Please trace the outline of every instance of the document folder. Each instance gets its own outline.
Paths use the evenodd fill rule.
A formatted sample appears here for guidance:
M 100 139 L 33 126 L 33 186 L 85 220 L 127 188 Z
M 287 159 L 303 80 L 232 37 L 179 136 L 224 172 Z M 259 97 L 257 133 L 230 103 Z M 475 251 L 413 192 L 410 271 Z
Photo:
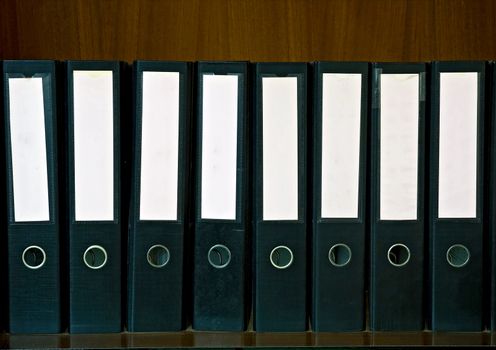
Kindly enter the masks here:
M 430 264 L 429 268 L 430 276 L 430 327 L 435 331 L 479 331 L 483 329 L 483 229 L 484 153 L 484 106 L 485 62 L 433 62 L 432 67 L 431 82 L 430 189 Z
M 376 331 L 403 330 L 422 330 L 424 326 L 424 190 L 425 156 L 425 82 L 426 66 L 422 63 L 402 64 L 392 63 L 372 64 L 371 153 L 370 250 L 370 329 Z
M 56 62 L 52 61 L 4 61 L 3 66 L 5 141 L 7 172 L 7 195 L 8 271 L 9 333 L 57 333 L 61 331 L 61 280 L 60 276 L 59 205 L 57 138 L 58 123 Z
M 305 331 L 307 327 L 307 234 L 307 192 L 306 188 L 307 154 L 307 63 L 256 63 L 255 69 L 254 97 L 255 101 L 254 192 L 254 227 L 255 231 L 254 244 L 254 329 L 259 332 L 272 331 Z
M 68 149 L 68 204 L 69 214 L 69 329 L 71 333 L 100 333 L 119 332 L 121 328 L 121 162 L 120 135 L 120 66 L 118 62 L 108 61 L 67 61 Z
M 245 329 L 249 315 L 248 278 L 250 274 L 248 236 L 248 129 L 247 104 L 248 64 L 244 62 L 199 62 L 197 68 L 197 99 L 196 140 L 194 258 L 193 291 L 193 316 L 192 325 L 195 330 L 240 331 Z
M 127 329 L 132 332 L 155 331 L 178 331 L 185 327 L 184 297 L 184 283 L 185 237 L 187 226 L 190 120 L 190 64 L 181 62 L 138 61 L 134 65 L 134 144 L 130 217 L 128 269 L 128 316 Z
M 317 62 L 314 67 L 313 78 L 314 89 L 313 96 L 313 168 L 312 252 L 312 331 L 343 331 L 362 330 L 365 326 L 365 262 L 366 228 L 365 224 L 366 204 L 367 119 L 368 105 L 368 63 L 328 62 Z

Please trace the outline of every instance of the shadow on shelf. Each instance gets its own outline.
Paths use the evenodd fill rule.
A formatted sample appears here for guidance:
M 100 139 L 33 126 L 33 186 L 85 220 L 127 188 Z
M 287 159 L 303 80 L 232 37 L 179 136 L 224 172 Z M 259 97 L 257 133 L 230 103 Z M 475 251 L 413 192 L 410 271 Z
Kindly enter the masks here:
M 174 348 L 239 348 L 262 347 L 385 347 L 395 346 L 400 347 L 423 346 L 496 346 L 496 333 L 485 332 L 473 333 L 434 333 L 426 331 L 422 332 L 367 332 L 345 333 L 315 333 L 311 332 L 291 333 L 222 332 L 199 332 L 188 330 L 183 332 L 161 333 L 131 333 L 70 335 L 66 333 L 55 335 L 14 335 L 4 334 L 0 336 L 0 345 L 2 349 L 66 349 L 70 348 L 99 349 Z

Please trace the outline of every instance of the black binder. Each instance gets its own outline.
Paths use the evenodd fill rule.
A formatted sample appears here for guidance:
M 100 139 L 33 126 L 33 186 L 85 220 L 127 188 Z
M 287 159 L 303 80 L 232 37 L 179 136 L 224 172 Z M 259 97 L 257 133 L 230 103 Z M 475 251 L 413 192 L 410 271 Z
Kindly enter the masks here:
M 249 251 L 248 240 L 248 129 L 247 104 L 248 64 L 244 62 L 199 62 L 197 68 L 197 91 L 195 195 L 194 259 L 193 288 L 193 328 L 199 330 L 245 330 L 249 314 L 249 301 L 247 293 L 250 267 L 247 259 Z
M 484 140 L 484 112 L 485 62 L 435 62 L 432 64 L 431 87 L 430 174 L 430 265 L 429 269 L 430 275 L 430 327 L 436 331 L 479 331 L 483 329 L 483 242 Z
M 134 114 L 134 144 L 129 236 L 128 295 L 127 329 L 132 332 L 153 331 L 176 331 L 185 327 L 184 295 L 184 245 L 187 226 L 187 201 L 188 197 L 190 98 L 190 64 L 182 62 L 138 61 L 134 63 Z
M 5 234 L 0 240 L 1 245 L 0 252 L 0 275 L 4 280 L 8 280 L 8 251 L 7 247 L 8 243 L 8 238 Z M 0 309 L 4 311 L 0 313 L 0 329 L 6 331 L 8 326 L 9 309 L 8 294 L 7 288 L 0 291 L 0 300 L 3 300 L 0 304 Z M 2 77 L 2 82 L 0 85 L 0 116 L 3 121 L 4 115 L 4 104 L 3 69 L 3 62 L 0 62 L 0 73 Z M 0 203 L 0 219 L 6 222 L 6 210 L 7 212 L 5 200 L 2 206 Z M 5 153 L 3 149 L 0 153 L 0 160 L 1 164 L 5 164 Z M 0 186 L 0 193 L 5 199 L 6 193 L 6 186 Z M 5 176 L 4 172 L 0 171 L 0 181 L 5 182 Z M 0 134 L 4 133 L 3 123 L 0 123 Z
M 485 126 L 485 135 L 487 135 L 485 142 L 487 152 L 485 153 L 487 170 L 485 173 L 485 182 L 489 187 L 486 195 L 484 199 L 484 224 L 486 224 L 488 233 L 483 241 L 484 247 L 484 254 L 487 259 L 483 261 L 489 268 L 485 269 L 484 274 L 485 282 L 484 286 L 486 303 L 487 306 L 485 316 L 487 323 L 487 328 L 493 331 L 496 329 L 496 277 L 493 277 L 496 270 L 496 217 L 495 213 L 496 205 L 496 131 L 496 85 L 495 62 L 491 61 L 486 66 L 486 89 L 485 93 L 487 97 L 485 102 L 487 118 Z
M 368 86 L 368 63 L 350 62 L 333 63 L 327 62 L 317 62 L 314 67 L 313 118 L 313 166 L 313 199 L 312 222 L 313 227 L 312 312 L 312 331 L 341 331 L 362 330 L 365 325 L 365 309 L 364 305 L 365 293 L 365 245 L 366 185 Z
M 255 68 L 255 78 L 254 89 L 255 106 L 254 187 L 254 227 L 255 231 L 254 244 L 254 329 L 259 332 L 270 331 L 304 331 L 307 327 L 307 281 L 306 277 L 307 261 L 306 247 L 307 201 L 306 181 L 307 147 L 307 63 L 256 63 Z
M 57 131 L 58 107 L 57 109 L 56 65 L 55 61 L 4 61 L 3 66 L 5 141 L 7 167 L 8 245 L 8 269 L 9 313 L 10 333 L 57 333 L 61 331 L 61 301 L 58 180 Z
M 69 241 L 69 327 L 70 333 L 92 333 L 119 332 L 121 328 L 121 179 L 120 116 L 120 63 L 112 61 L 67 61 L 68 149 L 68 193 L 69 223 L 68 227 Z
M 422 63 L 382 63 L 372 65 L 371 151 L 370 264 L 370 328 L 375 331 L 390 330 L 420 330 L 424 328 L 424 185 L 425 159 L 425 78 L 426 66 Z

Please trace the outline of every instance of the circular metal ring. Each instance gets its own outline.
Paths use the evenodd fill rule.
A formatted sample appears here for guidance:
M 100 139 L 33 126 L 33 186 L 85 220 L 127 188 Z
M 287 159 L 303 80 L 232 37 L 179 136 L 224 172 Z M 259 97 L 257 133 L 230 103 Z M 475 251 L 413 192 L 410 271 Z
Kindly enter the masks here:
M 22 254 L 22 259 L 23 263 L 27 268 L 32 269 L 38 269 L 42 267 L 45 264 L 46 260 L 46 253 L 41 247 L 34 245 L 25 248 Z M 35 259 L 37 259 L 37 255 L 41 252 L 41 260 L 42 261 L 35 265 L 29 264 L 26 260 L 26 256 L 29 252 L 35 255 Z
M 294 257 L 292 252 L 291 249 L 286 246 L 282 245 L 273 248 L 270 254 L 270 261 L 273 266 L 278 269 L 285 269 L 289 267 L 293 262 Z M 289 253 L 287 261 L 281 264 L 279 260 L 280 258 L 280 253 L 282 252 Z
M 215 268 L 219 269 L 224 268 L 228 266 L 231 260 L 231 253 L 229 249 L 224 245 L 220 244 L 216 244 L 209 249 L 207 257 L 210 264 Z
M 168 264 L 168 263 L 170 259 L 170 253 L 167 247 L 163 245 L 157 244 L 152 246 L 148 249 L 147 256 L 147 260 L 150 265 L 155 268 L 161 268 Z
M 105 266 L 107 262 L 107 258 L 108 258 L 106 250 L 102 246 L 96 245 L 90 245 L 85 251 L 83 255 L 83 262 L 88 268 L 96 270 L 101 268 Z M 91 263 L 90 257 L 93 261 Z M 91 253 L 92 257 L 90 255 Z
M 388 260 L 390 264 L 396 267 L 401 267 L 406 265 L 409 261 L 411 256 L 409 248 L 405 245 L 400 243 L 396 243 L 391 246 L 388 250 L 387 255 Z M 403 250 L 405 251 L 407 255 L 405 260 L 400 262 L 394 261 L 392 260 L 392 256 L 396 256 L 393 251 L 397 248 L 401 249 L 399 250 Z
M 352 255 L 351 248 L 347 245 L 343 243 L 339 243 L 334 245 L 329 249 L 328 256 L 328 258 L 331 264 L 337 267 L 343 267 L 349 264 L 351 260 Z M 345 258 L 346 258 L 344 262 L 338 262 L 336 257 L 336 253 L 334 253 L 338 250 L 343 250 L 343 252 L 346 252 Z

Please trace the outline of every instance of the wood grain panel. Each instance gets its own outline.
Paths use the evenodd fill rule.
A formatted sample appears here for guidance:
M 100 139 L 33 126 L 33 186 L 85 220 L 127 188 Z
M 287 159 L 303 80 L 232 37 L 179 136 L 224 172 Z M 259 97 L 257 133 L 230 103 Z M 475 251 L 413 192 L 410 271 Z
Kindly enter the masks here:
M 15 1 L 11 0 L 7 0 L 5 1 L 0 1 L 0 58 L 5 57 L 10 57 L 14 58 L 19 56 L 18 48 L 18 44 L 17 37 L 18 39 L 17 20 L 17 14 Z
M 72 1 L 45 1 L 28 0 L 24 1 L 16 1 L 16 14 L 18 26 L 18 36 L 16 39 L 18 47 L 18 56 L 14 58 L 33 59 L 57 59 L 63 57 L 80 57 L 82 48 L 81 48 L 77 23 L 77 12 L 76 3 Z
M 97 58 L 100 59 L 112 59 L 115 57 L 126 59 L 133 58 L 136 54 L 139 29 L 138 17 L 140 8 L 138 2 L 132 0 L 106 1 L 94 1 L 80 0 L 77 2 L 78 28 L 80 43 L 80 58 L 85 59 Z
M 166 0 L 5 0 L 0 2 L 0 58 L 107 59 L 119 59 L 129 61 L 137 59 L 190 60 L 310 61 L 315 60 L 412 61 L 443 59 L 496 59 L 496 1 L 490 0 L 209 0 Z

